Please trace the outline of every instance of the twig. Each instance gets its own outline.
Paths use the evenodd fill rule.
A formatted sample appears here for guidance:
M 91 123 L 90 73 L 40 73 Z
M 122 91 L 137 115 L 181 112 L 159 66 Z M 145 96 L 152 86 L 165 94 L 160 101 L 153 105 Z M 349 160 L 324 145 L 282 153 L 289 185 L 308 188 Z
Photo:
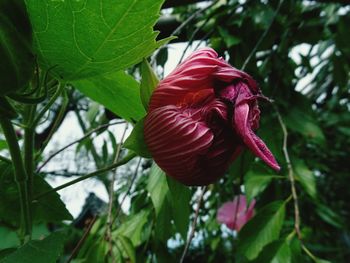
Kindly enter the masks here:
M 243 65 L 241 68 L 241 69 L 243 72 L 247 65 L 250 61 L 252 57 L 256 52 L 258 48 L 269 31 L 274 21 L 277 16 L 284 1 L 285 0 L 280 0 L 280 1 L 276 10 L 275 11 L 273 16 L 270 22 L 270 23 L 257 42 L 255 46 L 243 64 Z
M 139 167 L 141 163 L 142 158 L 139 158 L 139 160 L 137 164 L 136 168 L 130 182 L 127 190 L 123 197 L 121 202 L 118 208 L 112 221 L 112 225 L 118 217 L 121 210 L 123 204 L 130 191 L 133 184 L 137 176 Z
M 201 190 L 201 192 L 197 202 L 197 207 L 195 211 L 195 215 L 192 223 L 191 230 L 190 234 L 186 242 L 185 247 L 180 260 L 179 262 L 182 263 L 184 262 L 185 257 L 195 233 L 195 229 L 196 227 L 197 221 L 199 214 L 200 207 L 206 190 L 206 186 L 203 186 Z
M 70 263 L 72 260 L 76 255 L 79 251 L 81 247 L 87 238 L 93 226 L 97 219 L 97 218 L 96 214 L 92 219 L 84 233 L 82 237 L 77 244 L 73 250 L 71 255 L 70 256 L 67 260 L 66 263 Z
M 53 188 L 34 197 L 34 201 L 39 199 L 50 193 L 55 192 L 56 192 L 72 185 L 84 180 L 104 173 L 114 169 L 115 168 L 125 164 L 135 157 L 136 157 L 136 153 L 130 153 L 121 160 L 117 162 L 105 167 L 91 173 L 85 175 L 66 183 L 55 188 Z
M 88 132 L 82 137 L 68 144 L 57 151 L 55 152 L 46 159 L 41 166 L 38 167 L 36 172 L 38 173 L 47 163 L 57 155 L 73 145 L 82 141 L 94 133 L 105 128 L 110 127 L 110 126 L 120 124 L 125 122 L 123 121 L 119 121 L 117 122 L 104 124 L 99 126 Z
M 287 141 L 288 137 L 288 133 L 287 129 L 279 112 L 276 106 L 274 106 L 278 119 L 279 122 L 283 132 L 283 151 L 284 155 L 287 165 L 288 173 L 288 177 L 290 181 L 291 185 L 292 199 L 293 197 L 294 207 L 294 213 L 295 219 L 294 226 L 297 236 L 300 241 L 302 240 L 302 236 L 300 230 L 300 215 L 298 202 L 298 198 L 295 185 L 295 181 L 293 168 L 290 159 L 287 147 L 288 147 Z
M 209 9 L 217 3 L 220 2 L 217 0 L 215 1 L 214 1 L 209 5 L 206 7 L 202 9 L 197 10 L 197 11 L 190 16 L 178 27 L 173 31 L 171 35 L 175 35 L 177 34 L 195 18 L 200 14 L 204 12 Z
M 112 232 L 112 213 L 113 203 L 114 197 L 113 199 L 114 193 L 114 185 L 116 178 L 117 167 L 115 167 L 113 172 L 111 182 L 110 180 L 109 199 L 108 209 L 107 220 L 107 225 L 106 234 L 105 232 L 106 239 L 109 244 L 109 249 L 108 253 L 110 254 L 112 262 L 115 262 L 113 255 Z M 126 124 L 119 144 L 117 148 L 114 162 L 118 162 L 120 155 L 121 148 L 123 143 L 126 132 L 128 128 L 128 124 Z
M 211 4 L 204 8 L 198 10 L 190 16 L 175 29 L 170 35 L 172 36 L 177 34 L 186 26 L 199 15 L 209 9 L 217 3 L 220 1 L 218 0 L 216 0 L 211 3 Z M 151 64 L 153 65 L 154 61 L 155 63 L 155 58 L 156 58 L 158 54 L 160 49 L 158 49 L 154 55 L 153 54 Z

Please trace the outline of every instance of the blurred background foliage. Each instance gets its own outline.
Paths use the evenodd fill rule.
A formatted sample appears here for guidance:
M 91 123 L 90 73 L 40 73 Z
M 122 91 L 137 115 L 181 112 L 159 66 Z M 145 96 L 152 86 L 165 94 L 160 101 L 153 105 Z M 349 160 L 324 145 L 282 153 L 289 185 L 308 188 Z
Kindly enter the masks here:
M 349 189 L 350 179 L 349 150 L 350 142 L 350 73 L 350 3 L 346 1 L 294 1 L 288 0 L 234 1 L 165 1 L 160 19 L 154 28 L 160 31 L 159 39 L 173 35 L 179 37 L 156 51 L 152 57 L 152 63 L 159 77 L 163 76 L 169 50 L 176 48 L 179 42 L 185 50 L 205 45 L 213 48 L 236 68 L 242 68 L 257 80 L 264 95 L 271 99 L 272 103 L 260 100 L 261 120 L 259 133 L 283 167 L 278 175 L 245 151 L 233 164 L 224 178 L 207 188 L 200 208 L 194 236 L 184 262 L 350 262 L 350 193 Z M 112 179 L 116 181 L 113 197 L 112 213 L 108 213 L 108 204 L 91 194 L 87 199 L 80 215 L 74 221 L 57 194 L 53 193 L 35 203 L 34 223 L 34 238 L 38 249 L 46 245 L 47 257 L 55 259 L 60 253 L 62 261 L 81 262 L 178 262 L 183 252 L 196 211 L 200 189 L 187 188 L 167 177 L 149 159 L 137 158 L 117 170 L 118 177 L 113 179 L 114 172 L 107 172 L 94 179 L 101 181 L 108 193 Z M 51 188 L 43 179 L 79 176 L 104 167 L 115 160 L 121 137 L 109 129 L 109 124 L 119 122 L 123 131 L 124 120 L 117 116 L 108 102 L 99 104 L 91 100 L 74 88 L 74 82 L 52 107 L 50 114 L 35 135 L 38 162 L 48 159 L 49 153 L 44 151 L 48 139 L 55 133 L 66 118 L 77 118 L 79 126 L 71 130 L 81 129 L 83 133 L 95 132 L 79 141 L 72 155 L 63 155 L 61 160 L 53 159 L 54 167 L 66 167 L 68 163 L 75 162 L 72 169 L 41 170 L 36 179 L 34 196 Z M 15 232 L 18 227 L 19 210 L 16 191 L 11 178 L 11 166 L 6 158 L 0 161 L 0 262 L 17 262 L 13 253 L 19 242 Z M 253 220 L 238 235 L 216 221 L 217 208 L 243 191 L 250 200 L 255 197 L 258 222 Z M 278 200 L 287 200 L 292 195 L 283 146 L 284 135 L 278 114 L 288 133 L 287 150 L 291 159 L 291 168 L 296 181 L 301 224 L 301 241 L 294 230 L 294 209 L 292 201 L 273 203 Z M 18 257 L 35 257 L 35 252 L 23 247 L 16 252 Z M 127 71 L 139 81 L 141 75 L 138 64 Z M 46 235 L 56 229 L 64 229 L 65 234 Z M 6 142 L 0 138 L 0 150 L 6 151 Z M 122 148 L 120 155 L 124 157 L 128 152 Z M 123 117 L 133 124 L 134 119 Z M 98 143 L 94 139 L 101 134 Z

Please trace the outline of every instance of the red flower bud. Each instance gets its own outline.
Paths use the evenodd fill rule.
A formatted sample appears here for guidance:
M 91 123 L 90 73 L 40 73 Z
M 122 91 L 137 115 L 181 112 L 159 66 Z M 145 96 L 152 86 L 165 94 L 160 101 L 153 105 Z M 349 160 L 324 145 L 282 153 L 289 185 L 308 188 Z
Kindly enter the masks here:
M 212 49 L 206 48 L 195 52 L 182 63 L 169 75 L 159 83 L 150 100 L 149 111 L 145 119 L 144 133 L 146 143 L 157 164 L 170 176 L 187 185 L 208 185 L 223 176 L 228 167 L 241 152 L 245 146 L 275 170 L 280 169 L 272 154 L 261 139 L 256 136 L 253 131 L 258 128 L 260 113 L 257 102 L 258 98 L 262 96 L 254 80 L 247 74 L 232 67 Z
M 240 230 L 254 215 L 255 198 L 251 201 L 249 207 L 247 207 L 246 197 L 244 195 L 240 195 L 235 197 L 233 201 L 224 203 L 219 209 L 217 215 L 217 221 L 220 223 L 226 224 L 226 226 L 232 230 L 240 231 Z

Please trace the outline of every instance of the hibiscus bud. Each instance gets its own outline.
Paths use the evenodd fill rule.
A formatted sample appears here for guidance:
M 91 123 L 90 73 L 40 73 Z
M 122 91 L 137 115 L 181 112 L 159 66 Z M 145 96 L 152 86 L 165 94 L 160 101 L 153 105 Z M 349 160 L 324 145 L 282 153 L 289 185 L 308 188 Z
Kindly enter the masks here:
M 260 113 L 256 99 L 263 96 L 254 80 L 247 74 L 232 67 L 212 49 L 206 48 L 195 52 L 176 68 L 173 72 L 160 82 L 151 97 L 148 114 L 145 119 L 144 133 L 146 143 L 156 163 L 170 176 L 186 185 L 208 185 L 223 176 L 228 167 L 242 151 L 246 147 L 276 171 L 280 169 L 272 154 L 261 139 L 254 134 L 253 130 L 258 129 Z
M 254 215 L 255 198 L 251 201 L 249 207 L 247 207 L 246 197 L 244 195 L 240 195 L 235 197 L 233 201 L 224 203 L 219 209 L 217 215 L 217 221 L 224 224 L 232 230 L 240 231 L 240 230 Z

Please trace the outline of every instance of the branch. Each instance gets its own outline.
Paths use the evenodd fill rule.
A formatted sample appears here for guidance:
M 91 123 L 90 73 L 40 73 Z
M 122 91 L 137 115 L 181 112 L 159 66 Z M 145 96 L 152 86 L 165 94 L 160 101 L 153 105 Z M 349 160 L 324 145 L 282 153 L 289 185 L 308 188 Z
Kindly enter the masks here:
M 93 129 L 87 133 L 82 137 L 68 144 L 57 151 L 55 152 L 44 161 L 42 165 L 38 167 L 36 172 L 38 173 L 48 162 L 60 153 L 62 152 L 73 145 L 82 141 L 87 138 L 94 133 L 99 131 L 110 126 L 120 124 L 125 122 L 123 121 L 119 121 L 117 122 L 104 124 L 97 127 Z
M 187 252 L 191 242 L 194 236 L 196 227 L 197 221 L 199 214 L 200 207 L 206 190 L 206 186 L 203 186 L 201 190 L 201 192 L 197 202 L 197 207 L 195 211 L 195 215 L 192 223 L 191 230 L 190 234 L 185 245 L 185 247 L 182 255 L 180 261 L 180 263 L 183 263 Z
M 113 172 L 112 178 L 110 182 L 109 196 L 109 200 L 107 218 L 107 223 L 106 234 L 105 232 L 106 239 L 109 244 L 109 251 L 108 251 L 112 259 L 112 262 L 114 263 L 113 251 L 112 236 L 112 214 L 114 195 L 114 184 L 116 179 L 116 175 L 117 167 L 116 167 Z M 128 128 L 128 124 L 126 124 L 119 144 L 116 151 L 115 160 L 114 162 L 118 162 L 120 155 L 121 147 L 123 143 L 126 132 Z
M 162 7 L 163 9 L 172 7 L 183 6 L 193 4 L 200 2 L 204 2 L 206 0 L 166 0 L 163 6 Z
M 300 230 L 300 215 L 298 202 L 298 198 L 296 190 L 294 174 L 293 168 L 290 159 L 287 147 L 288 132 L 286 127 L 280 114 L 276 106 L 274 106 L 275 110 L 277 114 L 278 120 L 282 129 L 283 133 L 283 151 L 286 162 L 287 163 L 288 175 L 289 181 L 290 179 L 292 196 L 294 203 L 294 214 L 295 218 L 294 227 L 299 240 L 301 241 L 302 240 L 302 236 Z
M 138 170 L 141 163 L 142 158 L 139 158 L 139 160 L 137 164 L 136 168 L 132 177 L 130 183 L 126 192 L 124 195 L 122 200 L 119 206 L 118 205 L 118 210 L 116 212 L 115 216 L 112 221 L 112 225 L 118 217 L 121 210 L 123 204 L 126 199 L 127 195 L 128 195 L 135 180 L 137 176 Z
M 73 180 L 55 188 L 53 188 L 34 197 L 35 201 L 53 192 L 56 192 L 72 185 L 84 180 L 104 173 L 114 169 L 127 163 L 137 155 L 134 153 L 129 153 L 129 154 L 119 161 L 103 168 L 91 173 L 85 175 Z
M 77 254 L 79 251 L 81 247 L 87 238 L 93 226 L 97 219 L 97 216 L 95 215 L 90 222 L 84 233 L 82 237 L 77 244 L 73 250 L 71 255 L 70 256 L 67 260 L 66 263 L 70 263 Z
M 285 0 L 280 0 L 280 1 L 276 10 L 272 18 L 270 23 L 259 39 L 252 51 L 251 51 L 249 55 L 243 64 L 241 68 L 242 71 L 244 71 L 244 70 L 251 59 L 256 52 L 258 48 L 269 31 L 274 21 L 277 16 L 284 1 Z

